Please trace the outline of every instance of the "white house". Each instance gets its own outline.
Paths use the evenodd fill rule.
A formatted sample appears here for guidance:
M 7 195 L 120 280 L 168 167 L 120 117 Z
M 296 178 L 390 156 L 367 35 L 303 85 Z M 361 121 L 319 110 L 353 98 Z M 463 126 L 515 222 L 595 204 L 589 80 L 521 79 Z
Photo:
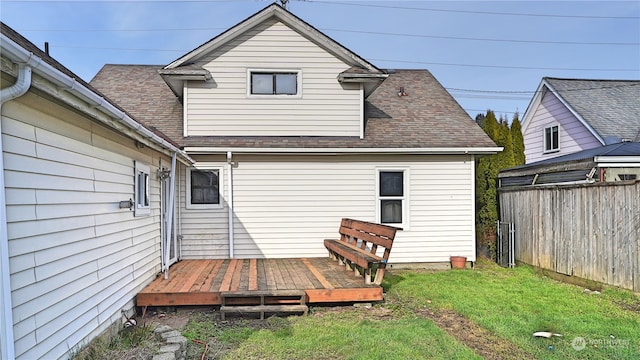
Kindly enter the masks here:
M 616 80 L 566 79 L 545 77 L 541 81 L 523 117 L 522 128 L 525 148 L 526 164 L 535 163 L 557 157 L 621 142 L 640 142 L 640 80 Z
M 178 209 L 181 258 L 326 257 L 322 239 L 335 237 L 342 216 L 403 227 L 396 238 L 390 260 L 393 264 L 448 262 L 450 255 L 463 255 L 475 261 L 475 229 L 474 165 L 476 156 L 500 151 L 427 70 L 381 70 L 278 5 L 274 3 L 166 66 L 106 65 L 90 83 L 139 119 L 164 132 L 197 162 L 193 166 L 180 171 Z
M 1 325 L 0 346 L 2 359 L 67 358 L 70 352 L 114 324 L 118 325 L 134 305 L 134 296 L 175 260 L 201 258 L 324 257 L 323 239 L 335 237 L 342 216 L 384 223 L 404 228 L 396 237 L 390 260 L 392 264 L 448 262 L 449 255 L 463 255 L 475 262 L 474 158 L 500 151 L 427 70 L 381 70 L 274 3 L 167 66 L 106 65 L 89 85 L 3 23 L 1 29 L 1 118 L 0 207 Z
M 173 233 L 171 224 L 163 228 L 165 220 L 173 217 L 170 211 L 171 175 L 178 164 L 191 164 L 192 160 L 174 144 L 135 121 L 120 108 L 6 25 L 1 24 L 1 81 L 0 204 L 0 273 L 1 283 L 0 312 L 2 321 L 0 339 L 1 359 L 51 359 L 66 358 L 70 352 L 114 324 L 121 327 L 124 312 L 131 315 L 136 294 L 162 270 L 161 238 Z

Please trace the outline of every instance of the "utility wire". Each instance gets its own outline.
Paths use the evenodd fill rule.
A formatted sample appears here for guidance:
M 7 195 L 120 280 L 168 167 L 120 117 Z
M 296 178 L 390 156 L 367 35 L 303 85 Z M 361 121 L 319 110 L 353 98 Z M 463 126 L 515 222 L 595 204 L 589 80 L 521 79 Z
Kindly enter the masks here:
M 331 1 L 320 1 L 308 0 L 306 1 L 321 4 L 328 4 L 354 6 L 376 8 L 395 9 L 417 11 L 438 12 L 461 13 L 477 15 L 481 14 L 486 15 L 516 16 L 537 17 L 564 18 L 600 19 L 617 19 L 636 20 L 640 19 L 640 16 L 610 16 L 588 15 L 573 15 L 551 14 L 520 13 L 502 12 L 467 10 L 442 9 L 434 8 L 409 7 L 394 5 L 376 5 L 369 3 L 365 4 L 359 3 L 339 2 Z
M 614 69 L 592 68 L 571 68 L 549 67 L 533 67 L 519 66 L 497 65 L 468 64 L 456 63 L 430 62 L 383 59 L 369 59 L 372 61 L 399 63 L 410 63 L 431 65 L 448 66 L 471 67 L 491 68 L 508 69 L 540 70 L 549 70 L 572 71 L 604 71 L 627 72 L 640 72 L 640 68 L 630 69 Z
M 370 61 L 374 61 L 394 63 L 409 63 L 426 65 L 445 66 L 470 67 L 479 68 L 511 69 L 530 70 L 545 70 L 568 71 L 598 71 L 621 72 L 640 72 L 640 68 L 632 69 L 616 69 L 594 68 L 573 68 L 551 67 L 518 66 L 500 65 L 469 64 L 457 63 L 430 62 L 422 61 L 413 61 L 386 59 L 369 59 Z M 87 49 L 85 50 L 104 50 L 127 51 L 163 52 L 185 53 L 192 50 L 176 49 L 132 48 L 108 47 L 71 46 L 69 45 L 55 45 L 56 48 Z M 54 46 L 50 46 L 50 49 L 54 49 Z
M 504 42 L 518 43 L 541 44 L 574 45 L 587 45 L 591 46 L 595 45 L 604 46 L 640 46 L 640 42 L 593 42 L 561 41 L 532 40 L 510 39 L 482 38 L 433 35 L 382 32 L 325 28 L 320 30 L 324 32 L 332 32 L 355 33 L 371 35 L 396 36 L 404 37 L 427 38 L 452 40 L 473 41 Z M 225 30 L 222 28 L 170 28 L 165 29 L 17 29 L 22 32 L 119 32 L 155 32 L 198 31 Z
M 579 45 L 590 45 L 625 46 L 636 46 L 640 45 L 640 42 L 626 42 L 622 43 L 610 42 L 587 42 L 565 41 L 553 41 L 531 40 L 507 39 L 485 38 L 458 37 L 450 36 L 424 35 L 417 34 L 397 33 L 378 32 L 336 29 L 320 29 L 326 31 L 357 33 L 375 35 L 395 36 L 410 37 L 429 38 L 453 40 L 481 41 L 498 42 L 532 43 L 543 44 Z
M 378 8 L 403 10 L 436 12 L 459 13 L 478 15 L 520 16 L 533 17 L 566 18 L 591 19 L 622 19 L 635 20 L 640 19 L 640 16 L 614 16 L 592 15 L 575 15 L 553 14 L 523 13 L 488 11 L 444 9 L 438 8 L 431 8 L 413 7 L 394 5 L 382 5 L 367 3 L 344 2 L 334 1 L 300 0 L 296 0 L 299 2 L 306 2 L 320 4 L 339 5 Z M 5 3 L 21 3 L 25 4 L 32 3 L 131 3 L 151 3 L 160 4 L 165 3 L 170 4 L 193 3 L 208 3 L 235 2 L 239 0 L 1 0 Z

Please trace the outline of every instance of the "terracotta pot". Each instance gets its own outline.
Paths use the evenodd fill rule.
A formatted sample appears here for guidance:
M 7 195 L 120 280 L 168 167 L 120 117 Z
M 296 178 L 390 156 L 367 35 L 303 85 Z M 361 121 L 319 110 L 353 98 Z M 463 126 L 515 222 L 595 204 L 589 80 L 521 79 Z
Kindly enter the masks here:
M 451 267 L 453 268 L 460 269 L 464 269 L 466 265 L 467 258 L 463 256 L 450 256 Z

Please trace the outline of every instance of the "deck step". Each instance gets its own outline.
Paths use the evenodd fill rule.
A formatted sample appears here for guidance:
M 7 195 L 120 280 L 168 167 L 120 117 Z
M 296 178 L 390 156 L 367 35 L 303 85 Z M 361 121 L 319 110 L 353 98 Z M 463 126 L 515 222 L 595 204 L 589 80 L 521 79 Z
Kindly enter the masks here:
M 231 313 L 241 314 L 248 313 L 260 313 L 260 320 L 264 319 L 264 313 L 301 313 L 304 315 L 308 314 L 308 305 L 267 305 L 245 306 L 228 306 L 221 306 L 221 316 L 224 321 L 226 313 Z
M 306 303 L 307 296 L 305 290 L 272 290 L 268 291 L 247 291 L 225 292 L 221 292 L 221 319 L 224 320 L 227 313 L 260 313 L 260 319 L 264 319 L 264 313 L 301 313 L 304 315 L 308 314 L 308 307 Z

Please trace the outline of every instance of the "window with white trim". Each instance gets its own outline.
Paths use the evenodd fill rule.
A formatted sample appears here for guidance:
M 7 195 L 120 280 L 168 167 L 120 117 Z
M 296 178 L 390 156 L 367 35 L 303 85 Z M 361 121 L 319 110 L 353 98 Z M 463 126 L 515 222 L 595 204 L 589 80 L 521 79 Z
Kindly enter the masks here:
M 559 150 L 559 128 L 558 124 L 553 126 L 547 127 L 544 130 L 544 153 L 551 152 L 555 152 Z
M 221 183 L 222 171 L 222 167 L 199 167 L 195 168 L 187 169 L 186 178 L 187 203 L 186 204 L 187 209 L 213 209 L 222 208 Z
M 408 217 L 406 204 L 407 200 L 407 184 L 408 170 L 404 169 L 378 169 L 377 176 L 377 206 L 378 214 L 377 218 L 379 223 L 397 226 L 406 226 Z
M 135 187 L 134 196 L 135 197 L 134 204 L 134 216 L 145 216 L 150 215 L 151 211 L 150 200 L 150 166 L 137 162 L 135 162 L 135 174 L 134 189 Z
M 248 70 L 248 92 L 250 96 L 301 96 L 301 89 L 300 85 L 301 81 L 301 70 Z

